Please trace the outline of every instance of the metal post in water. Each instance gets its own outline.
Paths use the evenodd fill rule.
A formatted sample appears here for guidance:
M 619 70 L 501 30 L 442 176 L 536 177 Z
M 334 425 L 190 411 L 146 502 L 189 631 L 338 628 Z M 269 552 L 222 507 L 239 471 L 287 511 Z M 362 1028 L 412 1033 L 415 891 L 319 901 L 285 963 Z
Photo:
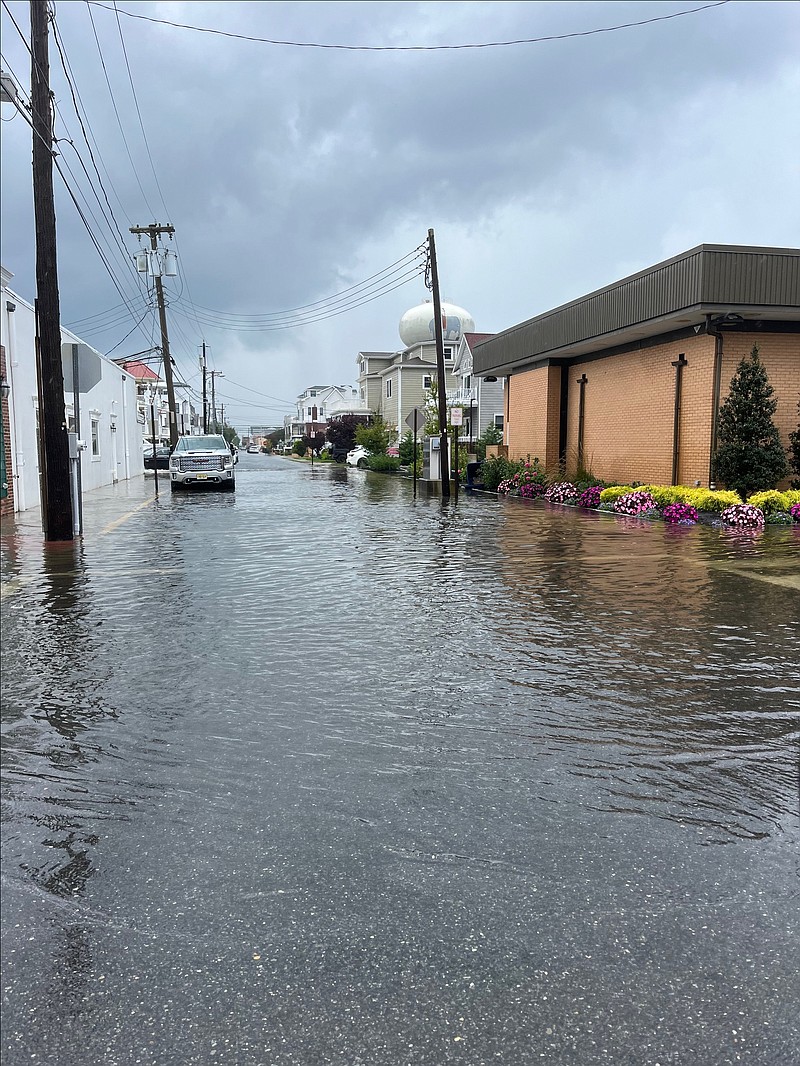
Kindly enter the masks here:
M 157 454 L 155 424 L 155 407 L 151 396 L 151 402 L 150 406 L 151 412 L 151 432 L 153 440 L 153 458 L 154 474 L 155 496 L 157 499 L 159 494 L 158 485 Z

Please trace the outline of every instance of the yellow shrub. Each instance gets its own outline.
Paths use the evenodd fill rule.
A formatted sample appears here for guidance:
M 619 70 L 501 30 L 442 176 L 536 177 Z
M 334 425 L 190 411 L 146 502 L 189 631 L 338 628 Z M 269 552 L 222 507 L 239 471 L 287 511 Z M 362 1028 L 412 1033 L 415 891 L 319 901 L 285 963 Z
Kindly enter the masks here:
M 719 512 L 730 506 L 744 502 L 735 491 L 713 491 L 701 488 L 685 489 L 683 502 L 695 507 L 698 511 Z
M 766 516 L 779 512 L 788 512 L 791 505 L 788 498 L 789 493 L 783 493 L 776 490 L 766 490 L 752 495 L 748 498 L 747 502 L 753 506 L 760 508 Z

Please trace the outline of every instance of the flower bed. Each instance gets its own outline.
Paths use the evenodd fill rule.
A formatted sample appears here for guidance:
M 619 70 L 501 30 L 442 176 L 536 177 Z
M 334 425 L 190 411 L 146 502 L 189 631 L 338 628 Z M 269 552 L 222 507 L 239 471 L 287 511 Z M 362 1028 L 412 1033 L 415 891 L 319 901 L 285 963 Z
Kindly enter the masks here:
M 600 483 L 556 481 L 550 484 L 537 459 L 513 460 L 497 457 L 484 462 L 481 472 L 488 490 L 496 489 L 499 495 L 516 496 L 528 499 L 543 498 L 546 502 L 599 510 L 632 517 L 664 520 L 667 524 L 689 526 L 702 521 L 741 530 L 762 530 L 766 524 L 800 524 L 800 490 L 779 491 L 771 490 L 755 494 L 744 503 L 736 492 L 685 486 L 635 485 L 609 485 Z

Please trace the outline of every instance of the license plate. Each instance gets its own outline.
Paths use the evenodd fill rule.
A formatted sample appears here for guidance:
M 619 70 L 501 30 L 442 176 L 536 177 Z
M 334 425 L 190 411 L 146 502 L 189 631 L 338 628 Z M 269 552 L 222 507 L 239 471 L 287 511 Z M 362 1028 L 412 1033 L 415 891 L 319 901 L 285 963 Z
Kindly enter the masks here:
M 199 473 L 196 475 L 198 480 L 208 479 L 206 478 L 208 477 L 207 473 Z

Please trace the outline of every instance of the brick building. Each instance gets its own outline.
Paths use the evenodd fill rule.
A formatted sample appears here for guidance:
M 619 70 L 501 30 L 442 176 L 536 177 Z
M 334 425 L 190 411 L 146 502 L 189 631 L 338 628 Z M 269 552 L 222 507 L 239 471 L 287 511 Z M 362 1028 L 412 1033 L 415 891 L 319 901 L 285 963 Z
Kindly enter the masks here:
M 602 479 L 620 483 L 711 484 L 718 409 L 724 400 L 739 360 L 757 344 L 779 404 L 774 418 L 786 446 L 790 431 L 797 428 L 797 405 L 800 398 L 800 250 L 703 245 L 504 331 L 474 349 L 474 372 L 484 377 L 505 377 L 505 441 L 511 458 L 536 456 L 552 470 L 561 462 L 574 471 L 579 462 Z

